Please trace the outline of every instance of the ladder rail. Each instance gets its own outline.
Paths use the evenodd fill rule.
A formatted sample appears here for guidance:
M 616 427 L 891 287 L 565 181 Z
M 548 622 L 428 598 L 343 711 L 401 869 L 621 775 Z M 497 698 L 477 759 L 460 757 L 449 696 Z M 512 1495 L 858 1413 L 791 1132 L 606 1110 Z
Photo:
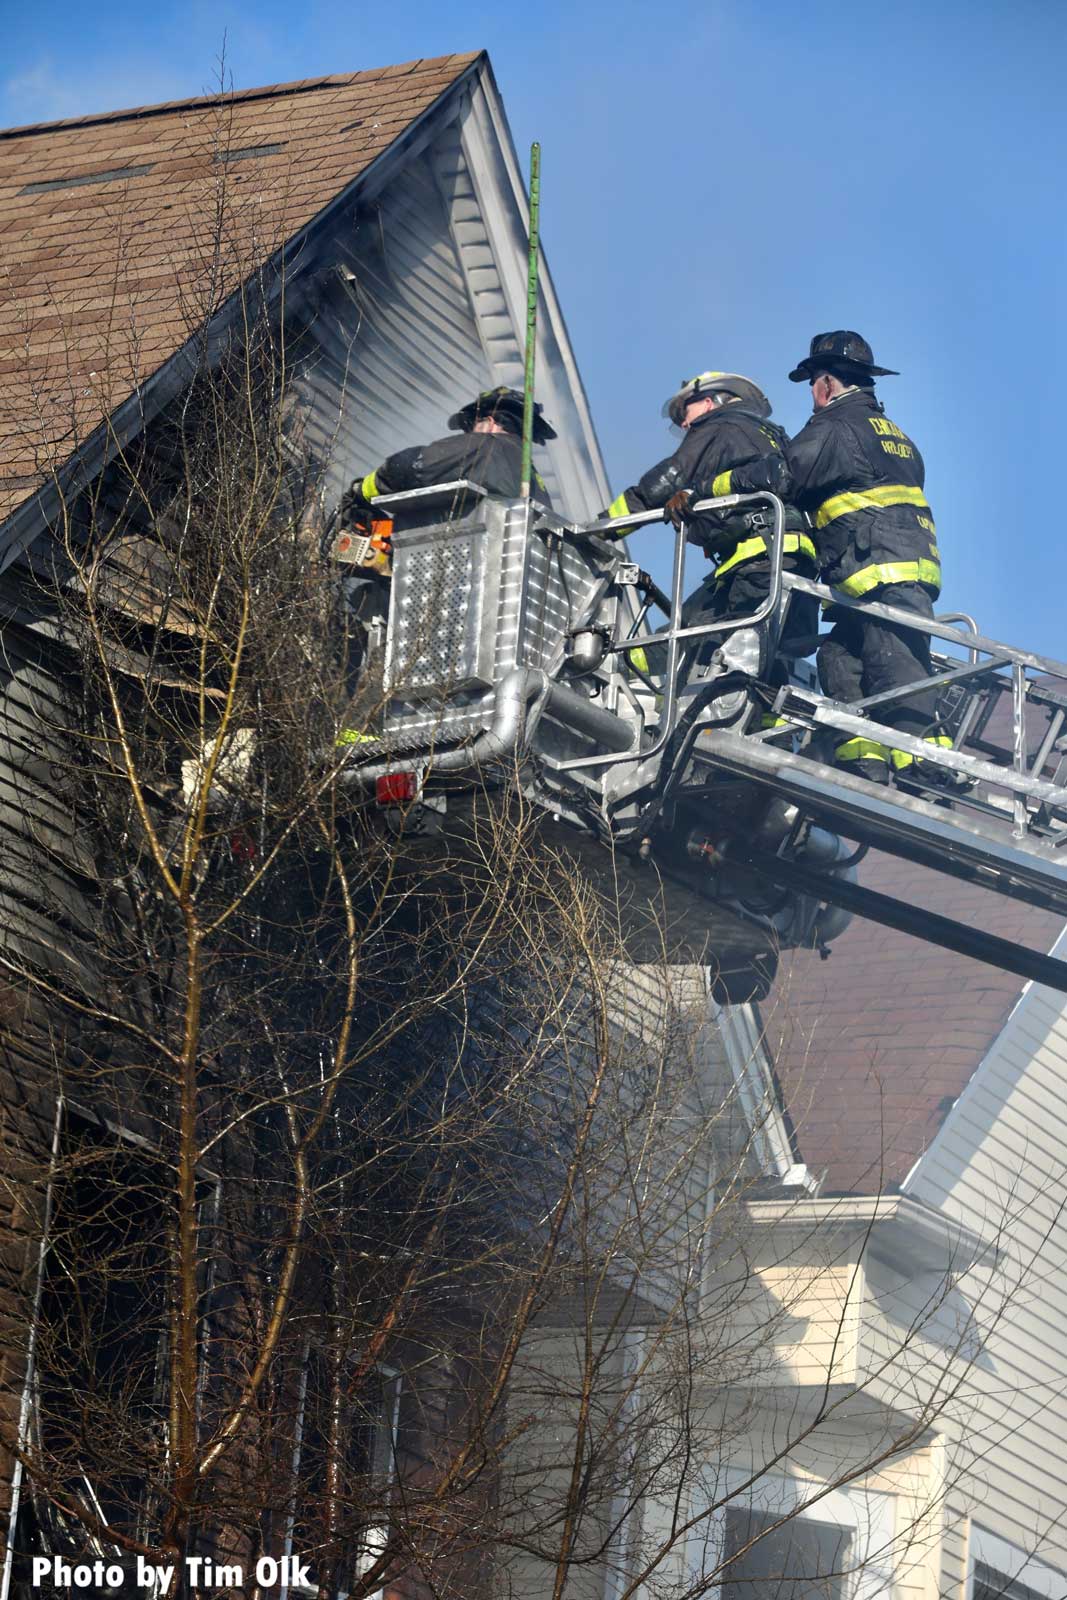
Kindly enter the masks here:
M 782 572 L 781 588 L 809 594 L 833 606 L 904 623 L 911 628 L 957 643 L 969 650 L 979 649 L 1020 663 L 1046 675 L 1067 679 L 1067 663 L 997 641 L 981 633 L 966 614 L 958 613 L 930 622 L 916 614 L 874 602 L 856 600 L 835 589 L 792 573 Z M 575 531 L 589 534 L 612 533 L 616 535 L 635 527 L 663 521 L 663 512 L 655 510 L 577 525 Z M 733 495 L 701 500 L 690 507 L 690 516 L 703 512 L 728 509 L 752 501 L 777 501 L 776 495 Z M 676 630 L 670 628 L 637 642 L 665 642 Z M 755 614 L 743 620 L 729 619 L 739 626 L 753 626 Z M 675 531 L 675 543 L 685 543 L 685 528 Z M 958 620 L 967 622 L 970 632 L 955 628 L 951 623 Z M 772 569 L 775 564 L 772 551 Z
M 889 790 L 786 750 L 779 750 L 731 731 L 721 731 L 699 751 L 701 762 L 728 776 L 747 779 L 796 803 L 803 813 L 859 842 L 1004 893 L 1067 917 L 1067 869 L 1058 858 L 1055 845 L 1047 841 L 1015 838 L 1003 825 L 1006 818 L 964 814 L 946 810 L 919 797 Z
M 995 658 L 986 662 L 970 663 L 958 668 L 944 670 L 920 681 L 925 691 L 945 686 L 951 683 L 967 681 L 985 675 L 990 669 L 1009 664 L 1006 658 Z M 907 698 L 915 692 L 916 682 L 910 683 L 847 703 L 855 710 L 869 710 Z
M 941 619 L 928 620 L 914 613 L 873 601 L 856 600 L 828 586 L 803 578 L 796 574 L 786 572 L 783 576 L 783 587 L 812 595 L 836 609 L 849 610 L 906 624 L 910 629 L 958 644 L 969 650 L 977 650 L 1003 657 L 1041 674 L 1067 680 L 1067 663 L 1010 645 L 978 632 L 964 631 Z
M 964 646 L 971 660 L 966 665 L 929 676 L 844 706 L 824 699 L 815 720 L 851 733 L 875 736 L 930 763 L 1008 790 L 1011 797 L 1013 830 L 1018 838 L 1026 835 L 1030 821 L 1026 798 L 1061 809 L 1067 806 L 1067 787 L 1037 778 L 1060 733 L 1054 724 L 1041 736 L 1033 762 L 1028 759 L 1029 745 L 1027 722 L 1029 672 L 1067 680 L 1067 666 L 1053 658 L 1017 649 L 976 632 L 962 632 L 937 617 L 931 621 L 877 602 L 865 603 L 838 596 L 838 592 L 787 573 L 783 579 L 783 589 L 817 594 L 822 600 L 902 624 L 936 638 Z M 983 678 L 1012 692 L 1011 766 L 999 766 L 964 751 L 925 744 L 897 730 L 856 722 L 854 713 L 907 699 L 909 695 L 954 681 L 969 681 L 974 688 Z M 967 733 L 957 732 L 957 747 Z M 1011 678 L 998 677 L 1007 668 Z
M 972 617 L 959 612 L 931 620 L 882 602 L 856 600 L 828 586 L 783 570 L 784 508 L 776 496 L 733 495 L 702 500 L 692 507 L 694 513 L 725 510 L 757 500 L 774 505 L 775 525 L 768 547 L 770 571 L 767 597 L 753 613 L 686 626 L 682 625 L 687 529 L 676 529 L 670 615 L 665 628 L 617 642 L 614 649 L 621 654 L 660 643 L 669 647 L 660 735 L 650 749 L 632 751 L 623 759 L 648 764 L 665 751 L 675 731 L 679 686 L 677 680 L 683 643 L 765 626 L 777 638 L 791 593 L 807 594 L 828 606 L 895 623 L 966 651 L 966 662 L 848 704 L 790 689 L 775 707 L 788 723 L 803 699 L 800 726 L 818 725 L 877 739 L 926 762 L 1008 791 L 1014 837 L 1025 838 L 1031 829 L 1031 805 L 1067 811 L 1067 787 L 1039 777 L 1060 733 L 1054 722 L 1042 735 L 1033 762 L 1028 759 L 1027 705 L 1031 674 L 1067 680 L 1067 663 L 1010 645 L 981 633 Z M 900 702 L 920 691 L 936 690 L 953 683 L 967 684 L 973 692 L 952 748 L 932 744 L 893 728 L 864 714 Z M 1011 766 L 1000 766 L 958 748 L 977 717 L 983 691 L 995 683 L 1012 690 Z M 586 534 L 616 532 L 660 520 L 660 511 L 600 520 L 583 528 Z M 617 764 L 617 757 L 588 755 L 552 764 L 555 771 L 582 770 Z M 754 740 L 771 740 L 781 729 L 743 735 Z
M 863 716 L 853 704 L 833 701 L 805 690 L 790 689 L 780 712 L 787 720 L 790 715 L 790 702 L 799 712 L 804 725 L 815 724 L 874 739 L 924 760 L 938 758 L 938 764 L 980 782 L 1007 788 L 1011 793 L 1059 808 L 1067 808 L 1067 787 L 1034 777 L 1015 768 L 1000 767 L 960 750 L 931 746 L 920 738 Z M 782 728 L 770 732 L 780 735 Z

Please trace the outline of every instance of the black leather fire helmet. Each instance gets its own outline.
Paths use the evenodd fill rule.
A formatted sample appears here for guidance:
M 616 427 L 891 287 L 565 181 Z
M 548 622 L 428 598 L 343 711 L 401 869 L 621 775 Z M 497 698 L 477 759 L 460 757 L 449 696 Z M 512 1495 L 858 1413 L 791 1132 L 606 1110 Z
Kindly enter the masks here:
M 524 404 L 522 392 L 502 386 L 497 388 L 480 392 L 476 398 L 450 417 L 448 423 L 449 429 L 471 433 L 477 421 L 492 417 L 514 435 L 521 435 Z M 532 432 L 533 441 L 540 445 L 556 438 L 556 431 L 543 417 L 543 406 L 535 401 Z
M 790 380 L 796 382 L 809 382 L 818 371 L 826 371 L 846 382 L 870 381 L 879 376 L 899 375 L 896 371 L 874 365 L 872 348 L 863 337 L 854 331 L 839 330 L 818 334 L 811 339 L 809 355 L 789 373 Z

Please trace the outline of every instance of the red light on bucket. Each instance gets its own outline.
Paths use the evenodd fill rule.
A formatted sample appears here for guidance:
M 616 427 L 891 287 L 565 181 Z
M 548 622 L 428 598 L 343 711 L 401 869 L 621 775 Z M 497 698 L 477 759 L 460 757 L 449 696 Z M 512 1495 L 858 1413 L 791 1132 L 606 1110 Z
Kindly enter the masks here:
M 418 789 L 417 775 L 413 772 L 398 772 L 377 776 L 375 789 L 377 804 L 384 806 L 404 804 L 412 801 L 417 797 Z

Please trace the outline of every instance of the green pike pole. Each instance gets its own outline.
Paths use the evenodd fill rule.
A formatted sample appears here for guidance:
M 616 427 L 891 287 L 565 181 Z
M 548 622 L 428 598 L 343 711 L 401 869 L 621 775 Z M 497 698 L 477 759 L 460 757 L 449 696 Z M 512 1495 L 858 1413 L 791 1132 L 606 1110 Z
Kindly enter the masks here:
M 531 146 L 530 166 L 528 271 L 523 423 L 522 428 L 521 496 L 525 501 L 530 498 L 532 468 L 532 444 L 538 280 L 540 177 L 540 144 L 534 141 Z

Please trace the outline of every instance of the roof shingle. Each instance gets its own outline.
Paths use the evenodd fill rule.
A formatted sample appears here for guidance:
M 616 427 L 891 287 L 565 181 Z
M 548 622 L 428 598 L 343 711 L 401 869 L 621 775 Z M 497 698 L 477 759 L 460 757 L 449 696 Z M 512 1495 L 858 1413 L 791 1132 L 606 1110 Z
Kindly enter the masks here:
M 206 267 L 219 243 L 227 291 L 308 223 L 481 57 L 477 53 L 419 60 L 385 68 L 0 131 L 0 360 L 5 380 L 0 391 L 0 522 L 109 415 L 176 352 L 219 298 L 204 295 Z M 54 188 L 39 185 L 142 167 L 147 171 Z M 278 151 L 220 161 L 225 153 L 281 144 Z
M 826 1173 L 825 1192 L 872 1193 L 899 1185 L 928 1144 L 1002 1028 L 1024 985 L 1019 977 L 857 917 L 822 963 L 813 952 L 797 951 L 783 958 L 779 980 L 765 1019 L 785 1104 L 794 1122 L 801 1157 L 816 1174 Z M 864 885 L 1036 950 L 1048 951 L 1063 927 L 1062 918 L 889 856 L 871 855 L 859 871 Z

